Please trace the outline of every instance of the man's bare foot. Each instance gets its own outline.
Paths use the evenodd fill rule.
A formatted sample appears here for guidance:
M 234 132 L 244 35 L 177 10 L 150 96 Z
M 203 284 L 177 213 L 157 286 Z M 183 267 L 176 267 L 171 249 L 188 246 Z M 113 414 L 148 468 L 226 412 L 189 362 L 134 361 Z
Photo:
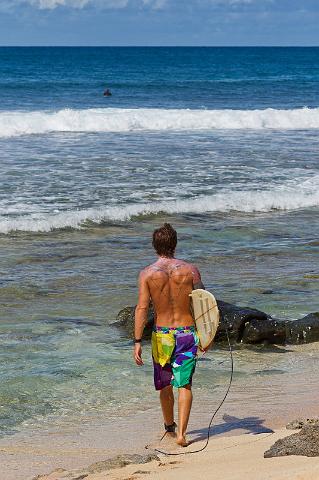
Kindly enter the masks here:
M 178 437 L 176 441 L 177 444 L 183 447 L 187 447 L 189 444 L 189 442 L 187 441 L 185 436 L 180 436 L 182 437 Z

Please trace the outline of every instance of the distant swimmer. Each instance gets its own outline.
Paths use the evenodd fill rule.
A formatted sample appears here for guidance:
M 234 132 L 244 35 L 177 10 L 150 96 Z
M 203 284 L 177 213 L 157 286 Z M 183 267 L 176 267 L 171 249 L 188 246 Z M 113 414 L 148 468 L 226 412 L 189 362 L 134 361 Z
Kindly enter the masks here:
M 112 95 L 111 91 L 107 88 L 104 92 L 103 95 L 105 96 L 109 96 L 107 97 L 111 96 L 112 96 Z

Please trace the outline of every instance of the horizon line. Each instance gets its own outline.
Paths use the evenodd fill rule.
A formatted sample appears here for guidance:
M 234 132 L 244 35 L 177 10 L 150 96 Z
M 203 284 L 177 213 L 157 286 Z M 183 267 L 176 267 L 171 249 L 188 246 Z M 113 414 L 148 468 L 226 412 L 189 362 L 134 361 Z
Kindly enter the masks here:
M 140 44 L 134 45 L 103 45 L 99 44 L 95 45 L 45 45 L 36 44 L 16 45 L 7 45 L 3 44 L 5 45 L 0 45 L 0 48 L 318 48 L 319 44 L 317 45 L 144 45 Z

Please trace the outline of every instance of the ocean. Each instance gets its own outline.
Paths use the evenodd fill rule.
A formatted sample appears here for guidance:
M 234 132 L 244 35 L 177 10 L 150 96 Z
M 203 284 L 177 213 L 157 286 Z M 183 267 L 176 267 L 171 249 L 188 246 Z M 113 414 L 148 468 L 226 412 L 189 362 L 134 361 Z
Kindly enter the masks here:
M 112 325 L 120 308 L 136 303 L 138 271 L 154 259 L 151 243 L 152 230 L 167 220 L 178 230 L 178 256 L 195 263 L 201 271 L 204 283 L 220 300 L 261 309 L 278 318 L 294 320 L 319 309 L 318 291 L 319 181 L 318 155 L 319 137 L 319 48 L 103 48 L 0 48 L 0 244 L 1 248 L 0 281 L 0 431 L 3 438 L 18 432 L 41 430 L 68 425 L 81 425 L 99 417 L 119 418 L 158 404 L 153 388 L 149 344 L 144 345 L 145 367 L 139 370 L 133 363 L 131 341 Z M 237 391 L 251 378 L 261 387 L 253 395 L 268 395 L 269 404 L 282 405 L 283 387 L 293 375 L 314 371 L 318 345 L 314 344 L 297 355 L 240 347 L 235 352 Z M 223 389 L 229 375 L 225 349 L 217 346 L 208 356 L 212 360 L 199 364 L 195 387 L 198 396 L 212 397 Z M 102 95 L 107 87 L 113 93 L 109 98 Z M 285 401 L 299 393 L 296 389 Z

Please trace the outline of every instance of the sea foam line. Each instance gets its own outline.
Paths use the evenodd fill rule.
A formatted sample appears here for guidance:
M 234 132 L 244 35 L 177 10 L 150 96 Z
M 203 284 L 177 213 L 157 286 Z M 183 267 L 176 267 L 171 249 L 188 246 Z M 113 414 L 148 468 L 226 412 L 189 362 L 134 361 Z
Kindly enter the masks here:
M 210 130 L 219 129 L 279 129 L 283 130 L 296 129 L 319 129 L 319 108 L 308 108 L 284 110 L 273 109 L 255 110 L 199 110 L 177 109 L 144 109 L 99 108 L 78 110 L 72 109 L 65 109 L 57 111 L 33 111 L 29 112 L 17 111 L 6 111 L 0 112 L 0 137 L 9 137 L 18 135 L 41 134 L 52 132 L 122 132 L 151 130 L 156 131 Z
M 167 214 L 203 214 L 213 212 L 229 212 L 234 211 L 247 213 L 270 212 L 274 210 L 287 211 L 315 207 L 319 207 L 319 188 L 315 188 L 316 183 L 318 186 L 319 175 L 311 182 L 309 191 L 299 191 L 295 188 L 282 189 L 278 188 L 267 191 L 247 191 L 225 192 L 210 196 L 205 196 L 182 200 L 130 204 L 132 205 L 93 208 L 82 210 L 74 210 L 61 212 L 56 214 L 50 213 L 12 217 L 0 217 L 0 233 L 6 234 L 15 231 L 40 232 L 48 232 L 55 229 L 68 228 L 80 229 L 85 227 L 85 222 L 92 222 L 98 224 L 109 221 L 115 221 L 119 222 L 128 221 L 135 217 L 140 217 L 162 213 Z

